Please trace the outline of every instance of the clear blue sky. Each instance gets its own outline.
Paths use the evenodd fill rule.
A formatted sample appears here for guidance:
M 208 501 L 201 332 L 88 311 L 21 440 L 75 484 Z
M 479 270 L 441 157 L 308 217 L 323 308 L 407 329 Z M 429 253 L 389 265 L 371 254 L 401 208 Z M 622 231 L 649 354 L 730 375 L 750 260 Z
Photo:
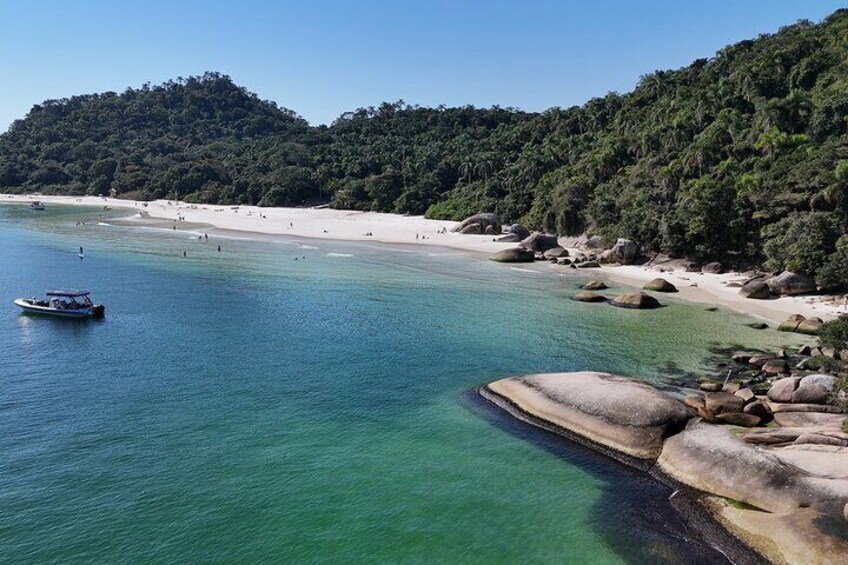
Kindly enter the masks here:
M 642 75 L 657 69 L 679 68 L 700 57 L 710 57 L 723 45 L 762 34 L 804 18 L 817 21 L 848 2 L 813 0 L 636 1 L 604 0 L 435 0 L 412 2 L 399 0 L 227 1 L 188 1 L 0 0 L 0 132 L 42 100 L 112 90 L 215 70 L 231 75 L 237 83 L 304 116 L 312 123 L 328 123 L 345 111 L 399 99 L 423 105 L 513 106 L 535 111 L 554 106 L 571 106 L 611 91 L 627 92 Z

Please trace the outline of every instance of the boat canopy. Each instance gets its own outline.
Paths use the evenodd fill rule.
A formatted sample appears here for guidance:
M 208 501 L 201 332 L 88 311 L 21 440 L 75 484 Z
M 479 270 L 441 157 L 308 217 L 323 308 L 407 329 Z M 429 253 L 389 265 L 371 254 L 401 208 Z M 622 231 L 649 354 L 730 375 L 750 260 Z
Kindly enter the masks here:
M 70 298 L 87 296 L 91 294 L 90 291 L 72 290 L 54 290 L 46 292 L 47 296 L 70 297 Z

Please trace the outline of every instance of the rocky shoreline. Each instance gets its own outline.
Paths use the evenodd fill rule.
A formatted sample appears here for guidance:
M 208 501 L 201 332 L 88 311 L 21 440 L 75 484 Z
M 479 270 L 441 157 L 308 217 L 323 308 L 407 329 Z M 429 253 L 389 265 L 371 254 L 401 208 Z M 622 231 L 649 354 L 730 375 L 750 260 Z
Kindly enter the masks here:
M 848 435 L 840 429 L 846 415 L 834 411 L 789 413 L 828 416 L 830 421 L 792 421 L 792 426 L 746 427 L 707 422 L 706 414 L 679 398 L 633 379 L 601 373 L 582 372 L 529 375 L 499 380 L 480 388 L 481 396 L 523 421 L 578 441 L 672 484 L 685 486 L 701 494 L 695 498 L 729 532 L 770 561 L 777 563 L 842 563 L 848 551 Z M 712 394 L 742 398 L 726 391 Z M 748 435 L 765 441 L 749 442 Z M 771 402 L 767 394 L 757 401 Z

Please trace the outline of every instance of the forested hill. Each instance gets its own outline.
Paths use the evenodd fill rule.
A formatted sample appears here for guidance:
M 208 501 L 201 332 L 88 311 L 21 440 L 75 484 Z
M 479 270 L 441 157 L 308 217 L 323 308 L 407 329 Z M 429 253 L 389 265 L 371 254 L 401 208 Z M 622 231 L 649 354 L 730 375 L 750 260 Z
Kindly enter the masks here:
M 504 108 L 419 108 L 396 102 L 343 115 L 330 126 L 311 127 L 294 113 L 260 99 L 215 73 L 158 86 L 42 103 L 0 137 L 0 190 L 103 194 L 113 190 L 123 196 L 139 198 L 179 197 L 188 201 L 292 205 L 328 202 L 337 207 L 427 214 L 432 217 L 456 219 L 480 211 L 494 211 L 506 219 L 570 235 L 587 230 L 608 237 L 632 237 L 650 249 L 701 259 L 753 262 L 810 273 L 826 284 L 848 279 L 848 119 L 848 11 L 840 10 L 819 24 L 803 22 L 728 47 L 685 68 L 645 75 L 631 94 L 611 94 L 570 109 L 554 108 L 537 115 Z

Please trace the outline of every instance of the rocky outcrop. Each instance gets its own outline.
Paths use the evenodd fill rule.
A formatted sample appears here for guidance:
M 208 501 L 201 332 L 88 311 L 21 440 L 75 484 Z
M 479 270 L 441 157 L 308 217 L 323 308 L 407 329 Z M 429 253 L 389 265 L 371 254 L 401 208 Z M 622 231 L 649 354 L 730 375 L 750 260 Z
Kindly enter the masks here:
M 803 380 L 798 388 L 793 393 L 791 399 L 791 403 L 824 404 L 828 400 L 830 393 L 828 389 L 821 384 L 813 382 L 803 383 Z
M 767 421 L 772 419 L 772 413 L 766 404 L 759 400 L 754 400 L 748 404 L 747 403 L 743 409 L 743 413 L 757 416 L 762 422 Z
M 662 452 L 663 438 L 682 428 L 692 415 L 682 402 L 639 381 L 611 374 L 590 372 L 540 374 L 499 380 L 488 385 L 484 390 L 494 395 L 489 398 L 535 424 L 546 422 L 556 429 L 564 430 L 605 447 L 638 459 L 655 459 Z
M 628 239 L 618 238 L 612 248 L 601 254 L 601 262 L 608 263 L 618 263 L 624 265 L 628 265 L 633 263 L 639 254 L 639 245 Z
M 499 251 L 492 256 L 490 260 L 498 262 L 511 263 L 529 263 L 535 261 L 535 254 L 534 252 L 523 247 L 517 247 Z
M 780 412 L 774 415 L 774 419 L 779 426 L 786 427 L 819 426 L 832 426 L 840 429 L 845 419 L 845 414 L 833 414 L 817 412 Z
M 846 415 L 815 412 L 782 412 L 786 407 L 817 410 L 834 407 L 764 401 L 754 395 L 752 389 L 732 387 L 731 392 L 687 396 L 682 402 L 639 381 L 603 373 L 582 372 L 523 376 L 497 381 L 480 390 L 485 397 L 523 420 L 567 437 L 587 440 L 589 445 L 643 469 L 654 468 L 677 481 L 709 495 L 702 499 L 725 526 L 769 559 L 778 562 L 842 563 L 848 552 L 848 528 L 845 523 L 848 503 L 848 434 L 841 429 Z M 804 386 L 826 388 L 829 383 L 828 375 L 811 375 L 807 381 L 791 378 L 778 380 L 791 396 Z M 770 419 L 769 404 L 775 409 L 775 420 L 780 427 L 756 427 Z M 696 412 L 711 419 L 721 427 L 691 416 Z M 768 395 L 785 397 L 779 389 Z
M 731 358 L 733 362 L 744 364 L 748 364 L 751 358 L 752 358 L 756 355 L 754 353 L 741 351 L 737 351 L 732 354 Z
M 615 306 L 623 308 L 638 309 L 652 309 L 660 307 L 661 305 L 657 299 L 649 295 L 642 292 L 633 292 L 619 295 L 610 302 Z
M 718 262 L 712 262 L 708 263 L 702 267 L 702 272 L 712 274 L 721 274 L 723 271 L 723 265 Z
M 661 278 L 655 278 L 650 281 L 642 287 L 646 290 L 660 292 L 673 293 L 678 291 L 676 287 L 671 283 L 665 279 Z
M 517 237 L 519 241 L 520 241 L 530 236 L 531 232 L 521 224 L 511 224 L 507 229 L 508 233 Z
M 685 430 L 667 439 L 657 462 L 660 469 L 677 480 L 691 487 L 745 503 L 772 512 L 790 512 L 806 506 L 814 505 L 825 508 L 829 506 L 833 495 L 848 497 L 848 484 L 823 484 L 799 471 L 795 466 L 786 463 L 772 453 L 751 447 L 726 428 L 695 421 L 691 421 Z
M 763 279 L 755 279 L 744 284 L 739 290 L 739 294 L 746 298 L 755 299 L 767 299 L 770 295 L 770 289 Z
M 521 246 L 536 252 L 542 253 L 559 245 L 557 236 L 553 234 L 546 234 L 538 232 L 534 232 L 529 236 L 521 241 Z
M 466 234 L 486 234 L 493 235 L 502 233 L 502 226 L 497 216 L 492 213 L 478 213 L 466 219 L 452 229 L 451 231 Z
M 794 295 L 810 293 L 816 291 L 816 286 L 813 280 L 806 276 L 788 271 L 785 271 L 778 275 L 765 280 L 772 294 L 781 295 Z
M 715 392 L 706 395 L 704 408 L 707 413 L 713 416 L 717 416 L 721 414 L 739 412 L 743 409 L 744 400 L 734 394 L 723 392 Z
M 783 403 L 784 402 L 791 402 L 792 397 L 801 379 L 797 377 L 788 377 L 777 380 L 773 383 L 767 394 L 768 399 L 773 402 Z
M 805 319 L 799 323 L 795 331 L 799 333 L 810 335 L 817 335 L 819 331 L 823 325 L 823 321 L 819 318 L 814 317 L 814 318 Z
M 545 259 L 556 259 L 562 257 L 568 257 L 568 252 L 563 248 L 558 246 L 547 250 L 542 254 Z
M 816 317 L 807 319 L 803 315 L 797 314 L 793 314 L 778 327 L 778 331 L 802 333 L 808 335 L 817 335 L 823 325 L 823 321 L 819 318 Z
M 767 360 L 761 367 L 762 372 L 768 375 L 777 375 L 783 373 L 788 373 L 789 369 L 788 365 L 785 360 L 776 358 Z
M 814 384 L 823 386 L 828 392 L 832 391 L 836 383 L 837 379 L 836 376 L 824 374 L 810 374 L 802 377 L 798 387 L 812 385 Z
M 759 425 L 761 421 L 760 417 L 748 413 L 736 412 L 730 412 L 726 413 L 720 414 L 715 417 L 717 423 L 725 424 L 744 427 L 754 427 Z
M 802 564 L 833 565 L 845 563 L 845 557 L 848 553 L 848 542 L 841 532 L 845 532 L 845 524 L 834 515 L 807 508 L 801 508 L 789 513 L 769 513 L 754 509 L 741 508 L 711 496 L 708 502 L 712 514 L 732 533 L 766 558 L 768 562 L 779 564 Z

